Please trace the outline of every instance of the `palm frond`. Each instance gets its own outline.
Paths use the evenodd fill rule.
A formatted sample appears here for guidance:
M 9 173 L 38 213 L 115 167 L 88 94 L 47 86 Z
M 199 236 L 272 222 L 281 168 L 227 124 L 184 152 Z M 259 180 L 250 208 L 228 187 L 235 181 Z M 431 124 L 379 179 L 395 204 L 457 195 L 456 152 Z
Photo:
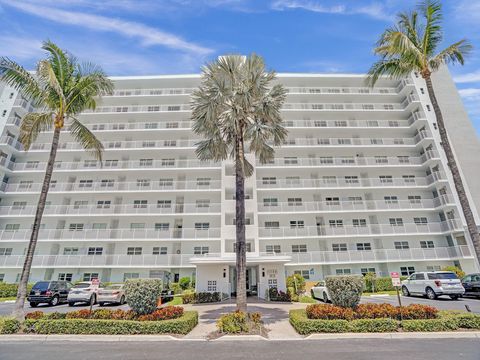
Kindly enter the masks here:
M 61 84 L 59 82 L 51 64 L 49 60 L 42 60 L 38 62 L 37 71 L 37 76 L 40 82 L 42 82 L 47 90 L 53 90 L 56 95 L 56 99 L 58 97 L 55 102 L 57 102 L 61 110 L 64 111 L 65 105 L 65 98 Z
M 422 46 L 423 53 L 426 58 L 432 55 L 437 47 L 439 45 L 443 38 L 441 23 L 442 21 L 442 6 L 440 2 L 435 0 L 427 0 L 419 4 L 419 8 L 426 21 L 423 31 Z
M 102 163 L 102 159 L 104 147 L 100 140 L 86 127 L 76 118 L 70 117 L 71 122 L 70 125 L 70 132 L 72 136 L 76 141 L 80 143 L 85 150 L 92 152 L 93 156 Z
M 28 151 L 37 138 L 40 132 L 46 131 L 50 130 L 53 126 L 54 118 L 54 114 L 50 112 L 39 113 L 35 112 L 31 112 L 26 114 L 22 119 L 20 127 L 19 141 L 21 142 L 24 147 L 26 151 Z
M 410 62 L 403 62 L 403 59 L 381 59 L 373 64 L 368 73 L 366 80 L 367 84 L 373 87 L 376 83 L 380 77 L 385 75 L 396 79 L 400 79 L 408 75 L 416 69 Z
M 430 68 L 435 72 L 442 64 L 455 63 L 459 63 L 463 66 L 465 58 L 472 50 L 472 46 L 465 38 L 449 46 L 441 51 L 436 55 L 430 59 L 429 64 Z
M 46 50 L 49 55 L 47 60 L 50 64 L 54 73 L 55 73 L 58 82 L 62 88 L 65 88 L 72 75 L 74 71 L 75 65 L 75 58 L 70 56 L 63 50 L 50 40 L 46 40 L 42 45 L 42 49 Z

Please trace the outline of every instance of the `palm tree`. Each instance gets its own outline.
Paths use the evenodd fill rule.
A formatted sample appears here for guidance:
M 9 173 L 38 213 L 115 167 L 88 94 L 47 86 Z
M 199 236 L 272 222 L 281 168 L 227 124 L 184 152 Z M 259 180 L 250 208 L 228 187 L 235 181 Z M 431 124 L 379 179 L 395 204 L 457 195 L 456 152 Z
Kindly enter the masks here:
M 46 40 L 41 47 L 49 54 L 46 59 L 39 61 L 34 76 L 20 65 L 5 57 L 0 58 L 0 79 L 21 92 L 23 96 L 32 101 L 37 111 L 28 113 L 23 117 L 20 127 L 19 140 L 27 151 L 36 139 L 40 132 L 54 129 L 49 158 L 37 207 L 31 235 L 21 275 L 14 312 L 14 316 L 20 320 L 24 320 L 24 305 L 32 262 L 51 179 L 61 131 L 67 124 L 71 136 L 96 157 L 101 163 L 102 159 L 103 145 L 88 128 L 83 125 L 76 117 L 83 110 L 95 108 L 98 96 L 113 92 L 113 84 L 100 68 L 90 63 L 80 64 L 76 58 L 70 55 L 52 42 Z
M 196 154 L 200 160 L 220 161 L 230 158 L 234 160 L 236 183 L 236 274 L 237 311 L 246 311 L 246 253 L 245 230 L 245 197 L 244 188 L 245 178 L 253 174 L 254 167 L 246 158 L 247 151 L 254 154 L 262 164 L 274 158 L 274 146 L 280 146 L 288 134 L 284 128 L 280 114 L 280 110 L 286 98 L 286 89 L 281 85 L 272 83 L 276 78 L 275 72 L 266 70 L 263 59 L 253 53 L 250 57 L 235 55 L 223 56 L 204 67 L 200 86 L 192 95 L 192 107 L 193 131 L 205 139 L 197 144 Z
M 430 100 L 434 110 L 442 143 L 467 225 L 468 231 L 473 243 L 477 259 L 480 259 L 480 236 L 465 190 L 463 182 L 449 140 L 441 110 L 437 101 L 432 83 L 431 74 L 439 69 L 442 65 L 459 63 L 463 66 L 465 56 L 471 51 L 472 47 L 468 41 L 464 39 L 456 42 L 439 51 L 437 50 L 443 38 L 442 29 L 442 10 L 440 2 L 427 0 L 418 6 L 419 11 L 398 14 L 398 20 L 395 26 L 389 28 L 381 35 L 374 52 L 381 56 L 380 60 L 373 64 L 369 72 L 368 82 L 373 86 L 381 75 L 386 75 L 398 79 L 406 76 L 414 72 L 420 73 L 426 83 Z

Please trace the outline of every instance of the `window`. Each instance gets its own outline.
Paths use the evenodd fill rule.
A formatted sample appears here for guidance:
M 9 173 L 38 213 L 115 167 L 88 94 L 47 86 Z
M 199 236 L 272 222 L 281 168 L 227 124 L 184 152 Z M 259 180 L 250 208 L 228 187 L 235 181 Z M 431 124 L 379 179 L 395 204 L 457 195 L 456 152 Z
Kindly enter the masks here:
M 142 253 L 142 247 L 128 247 L 127 250 L 127 255 L 141 255 Z
M 300 184 L 300 177 L 298 176 L 287 176 L 286 179 L 286 184 L 289 185 L 296 185 Z
M 408 199 L 411 204 L 420 204 L 421 202 L 421 196 L 408 196 Z
M 351 143 L 351 139 L 347 138 L 339 138 L 338 140 L 338 144 L 343 145 L 350 145 Z
M 404 250 L 409 249 L 409 245 L 408 241 L 395 241 L 394 243 L 395 249 L 400 250 Z
M 350 202 L 354 204 L 362 204 L 363 202 L 362 197 L 360 196 L 350 196 L 347 198 L 348 202 Z
M 87 255 L 102 255 L 103 253 L 103 247 L 89 247 L 88 250 Z
M 293 220 L 291 221 L 290 222 L 290 227 L 291 229 L 296 228 L 300 228 L 298 229 L 302 228 L 303 229 L 305 225 L 304 226 L 304 221 L 302 220 Z
M 124 273 L 124 277 L 123 278 L 124 282 L 129 279 L 138 279 L 140 277 L 139 273 Z
M 334 125 L 337 127 L 347 127 L 347 121 L 336 121 L 335 120 Z
M 389 218 L 389 222 L 391 226 L 403 226 L 403 219 L 401 218 Z
M 366 221 L 366 219 L 352 219 L 352 225 L 355 227 L 365 227 L 367 226 Z
M 107 228 L 107 223 L 93 223 L 92 225 L 92 229 L 95 230 L 106 230 Z
M 153 249 L 152 254 L 155 255 L 166 255 L 167 253 L 167 247 L 153 247 Z
M 385 203 L 388 204 L 398 204 L 398 197 L 396 196 L 384 196 Z
M 320 138 L 316 140 L 319 145 L 329 145 L 330 143 L 330 139 L 326 138 Z
M 358 176 L 345 176 L 345 183 L 350 184 L 358 183 L 359 182 L 358 180 Z
M 202 178 L 197 178 L 196 181 L 198 186 L 209 186 L 211 181 L 211 178 L 207 178 L 201 177 Z
M 169 223 L 155 223 L 155 230 L 160 231 L 168 231 L 169 229 Z
M 63 251 L 63 255 L 78 255 L 79 249 L 76 247 L 65 247 Z
M 197 222 L 196 224 L 195 222 L 195 230 L 208 230 L 209 228 L 209 223 L 205 222 L 206 223 L 201 223 Z
M 169 129 L 178 128 L 179 126 L 180 125 L 176 122 L 167 122 L 166 124 L 166 128 Z
M 435 271 L 439 271 L 441 270 L 441 266 L 435 265 L 431 266 L 433 265 L 429 266 L 426 267 L 427 271 L 431 272 Z
M 104 179 L 102 180 L 101 181 L 100 186 L 104 188 L 109 187 L 113 187 L 114 185 L 115 180 L 111 179 Z
M 73 278 L 73 274 L 71 273 L 59 273 L 57 279 L 60 281 L 67 281 L 71 282 Z
M 137 179 L 137 183 L 136 181 L 137 187 L 149 187 L 150 185 L 150 179 Z
M 177 144 L 176 140 L 165 140 L 164 142 L 164 146 L 167 147 L 174 147 L 178 146 L 175 144 Z
M 327 122 L 323 120 L 315 120 L 314 122 L 314 126 L 317 127 L 327 127 Z
M 79 188 L 91 188 L 93 185 L 93 180 L 80 180 L 79 183 Z
M 168 158 L 170 159 L 161 159 L 161 166 L 164 167 L 173 167 L 175 164 L 175 159 L 174 159 Z
M 413 175 L 403 175 L 402 177 L 405 183 L 415 183 L 415 176 Z
M 27 169 L 34 169 L 38 168 L 39 162 L 40 161 L 27 161 L 25 167 Z
M 307 251 L 307 245 L 305 244 L 302 244 L 298 245 L 292 245 L 292 252 L 295 253 L 306 253 Z
M 27 202 L 23 201 L 15 201 L 12 206 L 12 210 L 24 210 L 26 208 Z
M 117 167 L 118 165 L 118 160 L 114 159 L 115 160 L 105 160 L 104 164 L 105 166 L 106 167 Z
M 319 157 L 320 164 L 333 164 L 333 157 Z
M 352 157 L 343 157 L 341 158 L 340 159 L 342 164 L 353 164 L 355 163 L 355 159 Z
M 159 180 L 159 186 L 162 187 L 172 187 L 173 185 L 173 179 L 171 178 L 163 178 Z
M 401 164 L 409 163 L 409 156 L 397 156 L 398 162 Z
M 248 242 L 244 244 L 246 245 L 245 246 L 246 252 L 251 252 L 251 244 L 252 243 Z M 232 248 L 233 252 L 236 252 L 237 244 L 235 241 L 232 245 Z
M 376 269 L 374 268 L 361 268 L 361 274 L 364 276 L 368 274 L 369 273 L 377 274 L 376 273 Z
M 415 267 L 411 266 L 403 266 L 405 267 L 400 267 L 400 272 L 402 276 L 408 276 L 412 275 L 415 271 Z
M 134 200 L 133 207 L 135 209 L 143 209 L 147 208 L 148 202 L 147 200 Z
M 0 248 L 0 256 L 8 256 L 12 255 L 13 249 L 14 248 Z
M 199 199 L 201 200 L 196 200 L 196 208 L 209 208 L 210 206 L 210 200 L 204 199 Z
M 31 188 L 33 184 L 33 181 L 31 180 L 27 181 L 20 181 L 18 188 L 24 190 L 32 189 Z
M 20 224 L 6 224 L 5 227 L 5 231 L 9 232 L 18 231 L 20 228 Z
M 95 168 L 97 165 L 97 160 L 84 160 L 84 167 L 87 168 Z
M 329 226 L 332 227 L 343 227 L 343 220 L 341 219 L 337 219 L 335 220 L 329 220 Z
M 332 250 L 336 252 L 343 251 L 347 251 L 347 244 L 345 243 L 336 243 L 332 244 Z
M 386 164 L 388 163 L 388 159 L 387 156 L 375 156 L 375 162 L 378 164 Z
M 298 164 L 298 162 L 297 157 L 285 157 L 284 160 L 284 164 L 287 165 L 291 165 Z
M 276 198 L 265 198 L 264 197 L 263 202 L 264 207 L 276 207 L 278 204 L 278 199 Z
M 358 251 L 370 251 L 372 250 L 371 245 L 371 243 L 367 242 L 363 243 L 356 243 L 357 252 Z
M 351 269 L 346 268 L 344 269 L 336 269 L 336 275 L 350 275 L 351 273 Z
M 288 206 L 302 206 L 302 198 L 288 198 Z
M 340 205 L 339 197 L 325 197 L 326 205 L 330 205 L 330 206 L 334 205 L 336 206 Z
M 139 162 L 140 167 L 149 167 L 153 166 L 153 159 L 140 159 Z
M 130 229 L 133 230 L 138 230 L 145 229 L 145 223 L 130 223 Z
M 390 127 L 399 127 L 399 122 L 397 121 L 388 121 L 389 128 Z
M 393 183 L 393 179 L 392 176 L 386 175 L 381 175 L 380 177 L 379 175 L 380 183 Z
M 215 280 L 208 280 L 207 283 L 207 291 L 210 292 L 216 292 L 217 290 L 217 281 Z
M 158 125 L 158 123 L 145 123 L 144 126 L 145 129 L 157 129 Z
M 147 109 L 148 112 L 156 112 L 160 111 L 160 106 L 156 105 L 157 106 L 148 106 Z
M 428 223 L 428 221 L 426 217 L 414 217 L 414 223 L 417 225 L 427 225 Z
M 279 245 L 266 245 L 266 252 L 269 253 L 280 253 L 281 251 L 281 246 Z
M 279 222 L 277 221 L 267 221 L 264 223 L 264 227 L 267 229 L 279 229 Z
M 99 274 L 97 273 L 84 273 L 83 276 L 82 281 L 92 281 L 93 279 L 97 279 L 99 278 Z
M 335 184 L 337 183 L 336 176 L 322 176 L 322 180 L 324 184 Z
M 209 247 L 207 246 L 195 246 L 194 249 L 194 253 L 195 255 L 199 255 L 208 254 L 209 252 Z
M 295 270 L 294 273 L 295 274 L 301 275 L 305 280 L 309 280 L 310 278 L 310 271 L 308 270 Z
M 82 223 L 72 223 L 70 224 L 69 225 L 69 231 L 83 231 L 84 229 L 84 224 Z
M 421 248 L 425 249 L 434 248 L 435 246 L 434 247 L 434 242 L 432 241 L 420 241 L 420 244 Z
M 76 209 L 86 208 L 88 204 L 88 201 L 82 200 L 76 200 L 78 201 L 74 201 L 74 203 L 73 208 Z
M 99 200 L 101 201 L 97 201 L 97 208 L 99 209 L 104 208 L 102 209 L 106 209 L 110 208 L 111 204 L 111 201 L 107 200 Z

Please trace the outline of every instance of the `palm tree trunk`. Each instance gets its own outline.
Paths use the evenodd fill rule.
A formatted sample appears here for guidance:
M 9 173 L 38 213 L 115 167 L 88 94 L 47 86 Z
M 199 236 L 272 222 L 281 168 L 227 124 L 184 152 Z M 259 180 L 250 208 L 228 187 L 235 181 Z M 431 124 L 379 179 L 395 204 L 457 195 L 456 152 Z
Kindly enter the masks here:
M 27 293 L 27 287 L 36 246 L 40 227 L 51 179 L 59 141 L 61 128 L 55 126 L 49 159 L 47 165 L 41 192 L 38 202 L 30 240 L 27 251 L 18 288 L 17 297 L 13 314 L 18 320 L 23 321 L 24 319 L 24 305 Z
M 467 227 L 476 255 L 477 263 L 480 261 L 480 236 L 466 193 L 460 173 L 451 147 L 445 126 L 442 113 L 436 98 L 431 78 L 428 74 L 425 78 L 429 95 L 436 117 L 443 148 L 445 152 L 448 164 L 452 174 L 455 186 L 460 202 L 465 219 L 467 223 Z
M 245 178 L 242 163 L 243 163 L 244 151 L 243 136 L 237 136 L 236 145 L 236 198 L 236 272 L 237 276 L 236 281 L 236 301 L 237 311 L 246 312 L 247 308 L 246 283 L 246 251 L 245 228 L 245 193 L 244 188 Z

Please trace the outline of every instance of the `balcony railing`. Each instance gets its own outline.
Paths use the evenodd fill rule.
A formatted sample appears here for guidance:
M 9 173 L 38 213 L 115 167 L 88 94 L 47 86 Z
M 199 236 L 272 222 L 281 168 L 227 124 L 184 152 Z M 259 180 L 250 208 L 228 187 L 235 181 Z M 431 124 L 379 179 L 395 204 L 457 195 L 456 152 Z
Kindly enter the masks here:
M 376 235 L 398 235 L 421 234 L 440 234 L 452 231 L 462 231 L 461 221 L 454 219 L 442 222 L 432 222 L 424 224 L 407 223 L 397 226 L 393 226 L 390 224 L 368 224 L 361 226 L 346 225 L 333 227 L 324 225 L 319 226 L 289 227 L 267 228 L 263 227 L 259 227 L 259 237 L 264 238 L 304 237 L 354 236 L 363 235 L 367 236 Z
M 188 190 L 220 190 L 221 186 L 221 181 L 217 180 L 211 180 L 207 182 L 187 181 L 183 181 L 161 182 L 153 180 L 147 183 L 143 182 L 116 182 L 112 183 L 94 182 L 85 184 L 81 183 L 59 183 L 53 182 L 50 186 L 49 192 L 112 192 L 119 191 L 126 192 L 130 191 L 134 192 L 151 191 Z M 7 184 L 3 183 L 0 187 L 0 191 L 4 191 L 6 193 L 17 192 L 39 193 L 42 187 L 43 183 L 11 183 Z
M 418 209 L 423 210 L 434 209 L 439 206 L 453 203 L 451 197 L 443 194 L 441 197 L 432 199 L 411 200 L 368 200 L 348 201 L 344 200 L 340 201 L 304 202 L 297 202 L 293 201 L 289 202 L 267 203 L 258 203 L 258 209 L 259 213 L 284 212 L 318 212 L 323 211 L 327 212 L 344 211 L 361 211 L 384 210 L 411 210 Z
M 316 189 L 323 188 L 336 188 L 383 187 L 409 187 L 428 186 L 438 181 L 446 180 L 446 175 L 442 172 L 437 172 L 425 177 L 405 178 L 386 178 L 382 179 L 378 178 L 364 178 L 346 179 L 342 178 L 316 179 L 286 179 L 264 180 L 257 180 L 257 189 L 278 189 L 282 188 L 289 189 L 307 189 L 312 188 Z
M 114 240 L 161 240 L 184 239 L 190 239 L 194 240 L 199 239 L 208 240 L 213 239 L 217 240 L 220 239 L 220 228 L 199 229 L 191 228 L 176 229 L 172 228 L 158 230 L 152 229 L 129 229 L 119 228 L 117 229 L 90 229 L 79 231 L 79 230 L 57 229 L 40 229 L 38 239 L 45 241 L 56 241 L 81 240 L 92 241 L 103 240 L 107 241 Z M 20 229 L 15 231 L 3 230 L 0 231 L 0 240 L 17 241 L 29 241 L 32 229 Z
M 44 216 L 82 215 L 94 216 L 107 215 L 150 215 L 154 216 L 158 215 L 179 214 L 220 214 L 221 208 L 221 203 L 211 203 L 199 205 L 195 203 L 186 203 L 182 204 L 172 204 L 165 207 L 154 204 L 136 205 L 127 204 L 102 206 L 92 205 L 45 205 Z M 0 216 L 35 216 L 37 206 L 31 205 L 25 205 L 23 206 L 0 206 Z

